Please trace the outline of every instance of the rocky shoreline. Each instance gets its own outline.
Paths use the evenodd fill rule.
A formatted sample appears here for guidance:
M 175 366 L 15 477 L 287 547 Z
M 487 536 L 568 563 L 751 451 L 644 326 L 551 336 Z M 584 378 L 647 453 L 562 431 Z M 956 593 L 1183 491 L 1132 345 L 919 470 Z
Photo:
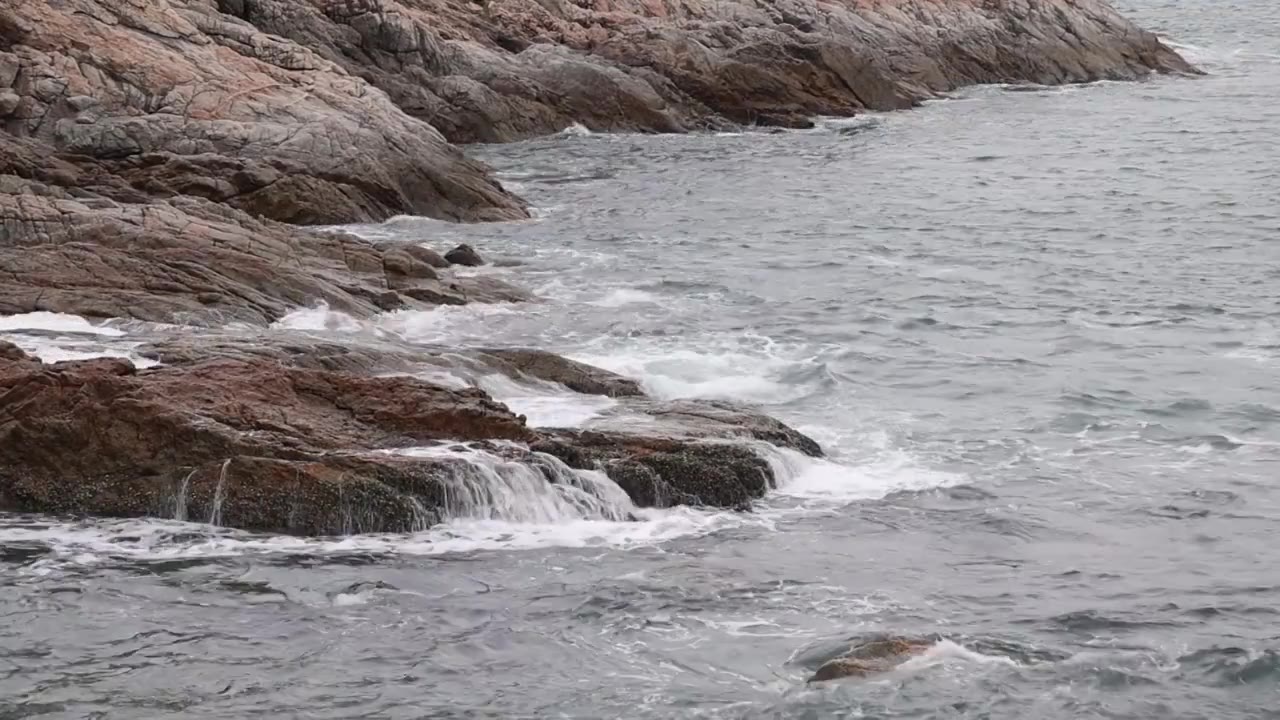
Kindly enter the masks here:
M 474 250 L 439 254 L 418 243 L 376 243 L 344 232 L 303 227 L 378 221 L 403 213 L 467 222 L 526 219 L 527 207 L 453 143 L 513 141 L 578 125 L 601 131 L 683 132 L 747 124 L 804 127 L 815 117 L 904 108 L 962 85 L 995 82 L 1050 84 L 1197 72 L 1174 52 L 1097 0 L 575 0 L 19 0 L 0 9 L 0 315 L 51 312 L 216 329 L 232 322 L 264 328 L 295 309 L 320 303 L 358 318 L 449 304 L 534 301 L 527 292 L 490 278 L 454 274 L 450 266 L 482 262 Z M 0 342 L 0 509 L 200 519 L 248 529 L 305 534 L 414 530 L 457 515 L 465 472 L 459 459 L 407 450 L 449 445 L 537 470 L 548 485 L 573 485 L 602 472 L 639 508 L 686 504 L 745 507 L 776 483 L 775 471 L 750 445 L 759 441 L 820 457 L 818 444 L 769 417 L 720 403 L 648 399 L 634 381 L 537 350 L 489 348 L 375 350 L 303 339 L 237 338 L 205 333 L 157 341 L 139 351 L 160 365 L 144 368 L 111 358 L 48 364 Z M 574 392 L 615 398 L 619 408 L 578 429 L 537 428 L 478 388 L 451 388 L 422 379 L 422 367 L 460 364 L 517 379 L 556 383 Z M 648 418 L 642 430 L 616 419 L 623 414 Z

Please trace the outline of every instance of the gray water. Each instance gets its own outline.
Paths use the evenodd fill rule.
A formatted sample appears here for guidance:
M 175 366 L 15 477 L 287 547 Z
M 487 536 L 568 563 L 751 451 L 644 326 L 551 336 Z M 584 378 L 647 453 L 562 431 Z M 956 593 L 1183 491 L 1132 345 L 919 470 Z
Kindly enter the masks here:
M 486 270 L 535 289 L 548 300 L 530 307 L 452 308 L 358 323 L 317 309 L 290 319 L 291 331 L 384 341 L 536 345 L 630 374 L 660 397 L 723 397 L 757 404 L 820 439 L 833 461 L 805 464 L 790 456 L 786 484 L 749 514 L 674 509 L 637 523 L 462 521 L 414 535 L 304 540 L 259 536 L 173 520 L 103 521 L 0 515 L 0 717 L 597 718 L 1278 718 L 1280 710 L 1280 244 L 1280 8 L 1267 1 L 1128 0 L 1122 9 L 1179 44 L 1210 76 L 1058 89 L 978 88 L 909 112 L 822 123 L 815 131 L 674 137 L 600 136 L 577 133 L 475 151 L 541 210 L 535 222 L 467 228 L 405 218 L 360 232 L 422 240 L 438 248 L 466 240 L 505 266 Z M 806 688 L 813 666 L 873 631 L 940 637 L 925 656 L 883 677 Z M 495 393 L 552 424 L 590 415 L 598 402 L 502 386 Z M 113 341 L 123 353 L 148 330 L 126 326 Z

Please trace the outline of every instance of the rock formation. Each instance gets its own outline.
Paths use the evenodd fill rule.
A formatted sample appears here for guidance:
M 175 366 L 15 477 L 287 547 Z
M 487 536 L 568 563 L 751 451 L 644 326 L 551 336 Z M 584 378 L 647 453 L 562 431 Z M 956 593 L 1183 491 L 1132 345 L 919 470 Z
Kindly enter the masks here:
M 556 131 L 576 122 L 594 130 L 671 132 L 723 126 L 728 123 L 803 126 L 811 115 L 845 115 L 868 109 L 897 109 L 962 85 L 997 82 L 1061 83 L 1139 77 L 1152 71 L 1190 71 L 1182 59 L 1098 0 L 699 0 L 223 0 L 220 5 L 262 29 L 289 38 L 380 87 L 409 114 L 426 120 L 455 142 L 502 142 Z
M 529 300 L 530 295 L 487 276 L 454 276 L 448 267 L 483 262 L 471 247 L 440 255 L 417 244 L 374 243 L 343 232 L 298 227 L 382 220 L 405 213 L 459 221 L 522 220 L 526 208 L 450 142 L 517 140 L 581 123 L 594 130 L 676 132 L 741 124 L 804 126 L 811 116 L 900 108 L 965 84 L 992 82 L 1054 83 L 1138 78 L 1151 72 L 1193 72 L 1182 58 L 1096 0 L 238 0 L 9 0 L 0 7 L 0 314 L 47 311 L 205 326 L 267 326 L 294 309 L 320 303 L 355 316 L 444 304 Z M 629 379 L 537 350 L 348 346 L 254 336 L 181 338 L 157 336 L 141 353 L 163 365 L 141 370 L 121 359 L 46 364 L 0 343 L 0 509 L 138 515 L 155 513 L 262 530 L 323 533 L 421 528 L 452 513 L 458 457 L 396 454 L 397 449 L 431 443 L 467 443 L 535 467 L 604 471 L 641 507 L 689 503 L 743 508 L 775 484 L 774 469 L 752 447 L 762 441 L 819 456 L 817 443 L 774 420 L 721 402 L 657 402 Z M 579 429 L 535 428 L 476 387 L 458 388 L 427 380 L 432 369 L 463 367 L 615 398 L 616 405 Z
M 43 143 L 41 152 L 74 164 L 93 160 L 93 171 L 132 191 L 129 198 L 190 196 L 204 198 L 276 220 L 308 224 L 377 220 L 399 212 L 462 220 L 492 220 L 524 217 L 521 205 L 489 178 L 485 167 L 467 159 L 430 126 L 406 116 L 387 96 L 306 48 L 263 31 L 206 1 L 16 0 L 0 7 L 0 89 L 9 99 L 0 125 L 7 133 Z
M 538 467 L 536 452 L 563 458 L 573 467 L 604 470 L 640 507 L 688 504 L 742 507 L 776 483 L 770 466 L 741 443 L 742 438 L 771 439 L 780 432 L 809 453 L 821 453 L 814 442 L 768 418 L 724 405 L 650 403 L 631 410 L 654 414 L 639 432 L 618 427 L 602 432 L 535 428 L 478 389 L 451 389 L 408 375 L 372 374 L 397 365 L 408 370 L 433 359 L 329 345 L 217 342 L 202 346 L 177 341 L 143 350 L 171 364 L 141 371 L 121 358 L 44 364 L 0 342 L 0 509 L 123 516 L 155 515 L 212 521 L 233 527 L 304 534 L 419 530 L 459 510 L 453 500 L 461 457 L 397 455 L 395 449 L 440 443 L 475 443 Z M 563 359 L 558 364 L 542 353 L 485 351 L 474 358 L 491 370 L 503 373 L 549 375 L 549 366 L 594 376 L 592 388 L 606 392 L 629 388 L 621 377 Z M 705 424 L 669 421 L 666 416 L 704 412 L 715 419 Z M 492 441 L 515 441 L 530 449 L 491 445 Z

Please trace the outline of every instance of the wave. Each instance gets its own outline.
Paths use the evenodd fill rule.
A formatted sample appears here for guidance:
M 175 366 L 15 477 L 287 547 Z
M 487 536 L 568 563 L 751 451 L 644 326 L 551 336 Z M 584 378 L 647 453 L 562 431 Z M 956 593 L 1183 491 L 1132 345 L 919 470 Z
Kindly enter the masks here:
M 114 357 L 130 360 L 136 367 L 143 368 L 159 364 L 152 360 L 138 355 L 134 350 L 143 343 L 125 341 L 129 333 L 114 323 L 93 323 L 82 316 L 41 311 L 16 315 L 0 316 L 0 338 L 12 343 L 27 353 L 47 363 Z

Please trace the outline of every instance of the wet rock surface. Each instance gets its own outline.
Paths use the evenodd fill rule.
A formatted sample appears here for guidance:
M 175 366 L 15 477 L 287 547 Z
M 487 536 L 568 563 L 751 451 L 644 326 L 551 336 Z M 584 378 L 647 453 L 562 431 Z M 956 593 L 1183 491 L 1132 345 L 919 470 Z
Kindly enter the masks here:
M 474 267 L 486 264 L 477 251 L 469 245 L 464 244 L 456 247 L 444 255 L 445 260 L 451 264 Z
M 935 640 L 926 638 L 885 635 L 872 637 L 858 642 L 846 653 L 823 663 L 808 681 L 812 683 L 829 681 L 847 678 L 861 678 L 888 672 L 910 659 L 923 653 L 935 645 Z
M 740 439 L 787 433 L 795 447 L 817 455 L 817 444 L 771 419 L 723 404 L 663 403 L 636 397 L 634 384 L 610 373 L 537 351 L 495 350 L 472 352 L 363 348 L 306 339 L 258 342 L 217 336 L 204 339 L 177 338 L 140 347 L 139 354 L 166 364 L 141 371 L 127 360 L 111 358 L 44 364 L 6 342 L 0 350 L 0 507 L 12 510 L 128 516 L 161 515 L 251 529 L 306 534 L 421 530 L 456 513 L 458 470 L 466 462 L 461 456 L 397 454 L 395 449 L 459 443 L 502 454 L 531 467 L 546 466 L 539 452 L 580 470 L 603 470 L 638 506 L 705 505 L 744 508 L 776 483 L 771 466 Z M 475 375 L 494 373 L 553 381 L 552 367 L 589 393 L 630 392 L 631 413 L 650 414 L 641 431 L 625 429 L 618 418 L 608 431 L 536 429 L 476 387 L 448 388 L 414 375 L 445 368 Z M 694 419 L 701 410 L 709 419 L 701 426 Z M 547 483 L 565 481 L 547 473 Z

